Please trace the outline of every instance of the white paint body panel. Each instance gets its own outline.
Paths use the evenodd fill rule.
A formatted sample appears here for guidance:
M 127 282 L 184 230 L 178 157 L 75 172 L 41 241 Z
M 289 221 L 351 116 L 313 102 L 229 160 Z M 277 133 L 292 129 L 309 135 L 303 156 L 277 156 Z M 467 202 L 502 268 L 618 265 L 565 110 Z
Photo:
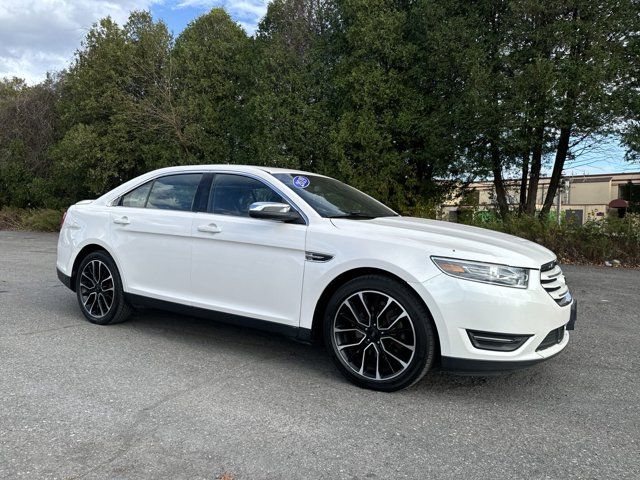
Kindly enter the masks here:
M 167 168 L 148 173 L 124 184 L 96 200 L 75 205 L 69 209 L 59 238 L 57 268 L 70 277 L 78 254 L 85 246 L 94 244 L 106 249 L 115 259 L 127 292 L 191 306 L 230 313 L 305 329 L 311 329 L 317 303 L 327 286 L 341 274 L 361 268 L 382 270 L 398 277 L 408 284 L 426 304 L 432 314 L 439 336 L 441 353 L 446 356 L 476 360 L 520 361 L 545 358 L 564 348 L 568 340 L 568 332 L 560 344 L 539 352 L 534 351 L 546 334 L 569 321 L 570 307 L 560 307 L 540 285 L 538 270 L 542 264 L 555 260 L 555 255 L 544 247 L 517 237 L 468 226 L 407 217 L 388 217 L 371 220 L 332 220 L 321 217 L 292 190 L 270 175 L 277 170 L 245 166 L 212 165 Z M 286 224 L 274 221 L 232 216 L 110 206 L 122 194 L 151 179 L 173 173 L 191 172 L 243 173 L 260 179 L 285 195 L 306 218 L 306 225 Z M 530 268 L 529 288 L 518 289 L 461 280 L 443 274 L 431 260 L 432 255 Z M 533 335 L 524 345 L 514 352 L 497 352 L 474 349 L 465 329 Z M 328 262 L 305 261 L 305 251 L 332 255 Z M 218 233 L 202 232 L 197 228 L 211 223 L 220 229 Z M 124 226 L 113 222 L 125 216 L 130 222 Z
M 191 228 L 194 214 L 190 212 L 123 207 L 112 207 L 109 214 L 110 246 L 118 254 L 121 276 L 126 279 L 126 289 L 130 293 L 187 304 L 191 299 L 190 276 L 192 249 Z M 119 224 L 114 222 L 125 217 L 129 224 Z
M 305 246 L 306 226 L 251 218 L 199 213 L 195 215 L 192 228 L 193 244 L 192 283 L 192 305 L 199 307 L 281 323 L 297 327 L 299 323 L 300 304 L 305 263 Z M 217 233 L 200 232 L 198 226 L 216 225 L 221 231 Z

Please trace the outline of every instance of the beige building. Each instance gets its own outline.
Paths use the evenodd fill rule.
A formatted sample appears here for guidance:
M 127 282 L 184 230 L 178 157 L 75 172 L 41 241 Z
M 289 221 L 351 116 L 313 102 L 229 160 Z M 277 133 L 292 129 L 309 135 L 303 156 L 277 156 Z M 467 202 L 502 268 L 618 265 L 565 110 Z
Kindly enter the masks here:
M 628 207 L 630 200 L 640 201 L 640 172 L 624 173 L 569 176 L 564 177 L 564 188 L 560 193 L 561 211 L 583 224 L 586 220 L 602 218 L 606 215 L 618 215 L 622 213 L 619 207 Z M 491 181 L 471 183 L 468 188 L 468 192 L 464 195 L 455 195 L 441 206 L 443 219 L 455 221 L 460 213 L 473 208 L 486 209 L 492 209 L 496 207 L 494 186 Z M 519 181 L 515 180 L 508 184 L 508 201 L 515 209 L 519 202 Z M 536 203 L 538 209 L 541 208 L 549 185 L 549 177 L 542 177 L 539 183 Z M 552 211 L 556 211 L 558 199 L 556 194 Z

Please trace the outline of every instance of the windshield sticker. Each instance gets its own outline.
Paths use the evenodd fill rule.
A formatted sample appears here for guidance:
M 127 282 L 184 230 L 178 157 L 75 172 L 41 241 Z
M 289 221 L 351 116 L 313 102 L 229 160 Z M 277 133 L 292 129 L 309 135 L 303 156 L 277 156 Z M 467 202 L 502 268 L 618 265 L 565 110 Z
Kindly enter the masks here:
M 304 189 L 308 187 L 310 183 L 310 181 L 307 177 L 303 176 L 295 176 L 293 180 L 293 182 L 294 186 L 300 188 Z

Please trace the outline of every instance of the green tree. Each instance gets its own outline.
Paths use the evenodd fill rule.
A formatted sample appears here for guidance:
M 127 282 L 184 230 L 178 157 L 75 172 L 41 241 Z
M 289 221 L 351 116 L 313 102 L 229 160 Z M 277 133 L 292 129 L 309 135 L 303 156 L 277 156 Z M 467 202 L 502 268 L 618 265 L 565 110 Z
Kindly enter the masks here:
M 332 95 L 337 122 L 331 134 L 332 151 L 337 170 L 350 182 L 402 211 L 417 210 L 449 186 L 444 180 L 460 175 L 466 169 L 468 143 L 472 140 L 468 126 L 473 118 L 471 108 L 475 100 L 469 96 L 469 76 L 475 65 L 473 40 L 455 2 L 370 0 L 342 0 L 337 2 L 330 45 L 330 55 L 335 65 L 332 75 Z
M 628 53 L 630 42 L 640 29 L 637 3 L 631 0 L 596 2 L 576 0 L 569 2 L 552 0 L 541 2 L 526 0 L 474 2 L 468 6 L 468 16 L 476 27 L 476 37 L 482 41 L 484 66 L 477 74 L 487 82 L 478 81 L 478 98 L 484 98 L 484 108 L 478 112 L 486 124 L 478 130 L 478 138 L 486 141 L 475 159 L 493 174 L 498 206 L 503 216 L 508 210 L 504 173 L 520 169 L 520 211 L 534 215 L 539 179 L 545 159 L 549 159 L 552 169 L 550 184 L 543 202 L 541 216 L 549 215 L 565 163 L 577 146 L 614 132 L 625 117 L 624 110 L 616 99 L 630 88 Z
M 188 154 L 189 161 L 215 163 L 240 163 L 250 161 L 248 140 L 251 120 L 246 113 L 246 105 L 248 100 L 249 58 L 251 46 L 250 40 L 240 26 L 234 22 L 224 10 L 216 8 L 189 24 L 176 40 L 172 53 L 173 85 L 177 107 L 183 125 L 181 129 L 184 147 Z
M 154 105 L 163 105 L 156 85 L 162 85 L 167 67 L 171 38 L 163 22 L 154 22 L 148 12 L 134 12 L 122 28 L 109 18 L 103 19 L 89 31 L 83 46 L 76 54 L 75 62 L 64 76 L 60 108 L 65 135 L 53 152 L 61 175 L 75 175 L 77 169 L 86 173 L 83 182 L 94 195 L 105 191 L 124 181 L 155 167 L 176 163 L 179 157 L 179 147 L 174 138 L 168 135 L 157 115 L 150 115 Z
M 619 100 L 625 108 L 625 124 L 622 129 L 622 143 L 627 149 L 626 160 L 633 162 L 640 162 L 640 37 L 636 30 L 636 35 L 631 36 L 627 45 L 625 62 L 632 68 L 627 69 L 627 74 L 624 80 L 629 86 Z
M 0 153 L 0 205 L 6 204 L 23 207 L 33 207 L 42 206 L 52 200 L 43 181 L 50 177 L 52 169 L 51 160 L 47 152 L 56 139 L 58 124 L 58 116 L 56 112 L 57 90 L 58 85 L 56 79 L 50 76 L 43 83 L 29 87 L 23 80 L 15 78 L 0 81 Z
M 543 169 L 552 166 L 552 180 L 540 214 L 548 214 L 565 164 L 579 146 L 622 131 L 630 160 L 637 159 L 640 148 L 638 64 L 640 18 L 637 0 L 586 1 L 535 0 L 274 0 L 252 39 L 221 9 L 215 9 L 193 21 L 174 42 L 163 22 L 155 22 L 148 12 L 134 12 L 122 27 L 107 17 L 90 29 L 69 70 L 32 87 L 18 80 L 0 81 L 0 203 L 20 205 L 52 205 L 98 194 L 140 173 L 169 164 L 228 162 L 265 164 L 312 170 L 341 178 L 404 212 L 420 212 L 456 182 L 465 184 L 476 177 L 493 176 L 498 207 L 503 216 L 511 210 L 511 177 L 518 176 L 519 212 L 534 215 L 539 181 Z
M 480 103 L 473 82 L 477 81 L 476 73 L 481 67 L 482 57 L 470 18 L 466 17 L 466 3 L 455 0 L 421 0 L 414 3 L 410 1 L 411 8 L 408 15 L 409 29 L 408 37 L 413 46 L 413 53 L 404 83 L 405 89 L 401 102 L 403 108 L 399 121 L 400 140 L 398 144 L 411 168 L 411 174 L 416 184 L 415 195 L 422 201 L 439 198 L 454 186 L 453 182 L 465 185 L 484 172 L 472 160 L 470 153 L 477 149 L 478 111 Z
M 336 24 L 331 46 L 336 63 L 333 79 L 336 106 L 337 122 L 331 134 L 332 155 L 335 159 L 337 169 L 348 182 L 380 199 L 394 204 L 396 208 L 404 202 L 402 184 L 411 178 L 408 166 L 397 143 L 398 139 L 398 123 L 402 108 L 401 104 L 405 91 L 403 79 L 412 59 L 413 48 L 406 38 L 406 28 L 408 21 L 408 11 L 393 1 L 381 0 L 347 0 L 337 2 L 338 12 L 334 20 Z
M 331 125 L 331 106 L 329 102 L 331 65 L 326 61 L 326 48 L 328 24 L 327 17 L 331 14 L 329 2 L 314 0 L 276 0 L 269 5 L 265 18 L 261 21 L 254 43 L 252 62 L 252 91 L 249 111 L 254 123 L 252 142 L 256 162 L 261 164 L 325 172 L 331 170 L 327 164 L 329 141 L 327 133 Z

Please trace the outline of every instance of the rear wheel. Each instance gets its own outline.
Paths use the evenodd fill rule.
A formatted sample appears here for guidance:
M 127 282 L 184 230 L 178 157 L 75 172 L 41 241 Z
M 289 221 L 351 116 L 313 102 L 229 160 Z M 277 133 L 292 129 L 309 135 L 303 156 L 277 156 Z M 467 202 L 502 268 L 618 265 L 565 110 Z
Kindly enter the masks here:
M 120 276 L 114 261 L 106 252 L 98 251 L 89 254 L 82 260 L 76 276 L 76 292 L 79 304 L 83 314 L 92 323 L 103 325 L 118 323 L 125 321 L 131 315 L 131 308 L 125 299 Z
M 357 278 L 348 282 L 337 290 L 329 301 L 324 318 L 324 330 L 325 342 L 336 365 L 344 376 L 361 387 L 385 391 L 393 391 L 408 387 L 422 378 L 431 366 L 434 356 L 436 339 L 429 312 L 414 292 L 404 285 L 388 277 L 372 275 Z

